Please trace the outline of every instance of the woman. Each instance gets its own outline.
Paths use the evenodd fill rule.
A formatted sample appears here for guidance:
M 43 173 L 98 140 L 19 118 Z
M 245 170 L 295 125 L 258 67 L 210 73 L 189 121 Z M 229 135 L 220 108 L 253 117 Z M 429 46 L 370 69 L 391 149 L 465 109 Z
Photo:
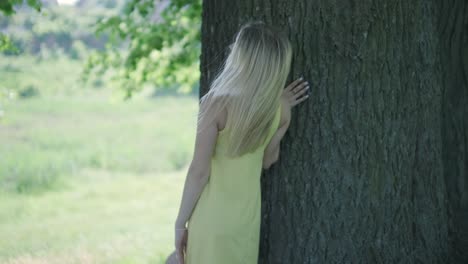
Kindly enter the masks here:
M 289 126 L 292 107 L 307 99 L 308 83 L 300 78 L 283 89 L 290 70 L 292 54 L 292 48 L 287 36 L 262 22 L 251 22 L 242 26 L 236 35 L 229 54 L 220 72 L 212 83 L 209 92 L 200 99 L 200 108 L 194 154 L 185 182 L 181 204 L 175 225 L 175 250 L 169 258 L 167 262 L 190 264 L 250 264 L 257 263 L 259 244 L 261 200 L 260 178 L 262 169 L 268 168 L 279 159 L 280 142 Z

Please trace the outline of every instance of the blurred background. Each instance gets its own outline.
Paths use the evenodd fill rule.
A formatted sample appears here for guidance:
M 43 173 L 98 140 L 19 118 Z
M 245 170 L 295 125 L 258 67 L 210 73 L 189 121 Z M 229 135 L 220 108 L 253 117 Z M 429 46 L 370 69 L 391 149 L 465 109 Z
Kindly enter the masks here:
M 161 263 L 173 249 L 173 227 L 180 202 L 187 167 L 192 157 L 198 108 L 201 1 L 87 0 L 2 0 L 0 7 L 0 263 Z

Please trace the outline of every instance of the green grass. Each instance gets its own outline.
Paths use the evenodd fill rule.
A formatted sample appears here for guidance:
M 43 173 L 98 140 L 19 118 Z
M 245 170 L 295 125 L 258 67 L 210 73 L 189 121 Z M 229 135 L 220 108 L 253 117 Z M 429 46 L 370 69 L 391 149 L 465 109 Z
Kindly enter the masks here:
M 173 225 L 180 201 L 187 167 L 193 152 L 196 116 L 198 108 L 196 97 L 162 97 L 151 100 L 139 99 L 128 102 L 112 102 L 101 98 L 67 97 L 39 98 L 15 101 L 1 101 L 0 105 L 4 112 L 0 124 L 0 263 L 163 263 L 163 258 L 173 250 Z
M 4 56 L 0 55 L 0 91 L 5 90 L 9 90 L 18 92 L 30 86 L 38 90 L 40 95 L 68 94 L 78 90 L 82 90 L 83 86 L 79 81 L 79 74 L 83 68 L 83 62 L 76 60 L 71 60 L 63 56 L 52 59 L 40 59 L 36 57 L 28 55 L 16 56 Z
M 90 168 L 111 171 L 122 171 L 140 173 L 148 173 L 165 172 L 180 169 L 188 163 L 193 151 L 197 105 L 196 99 L 192 97 L 172 97 L 113 103 L 102 99 L 74 97 L 74 98 L 61 97 L 53 99 L 32 99 L 8 102 L 4 107 L 5 114 L 0 120 L 0 189 L 21 192 L 29 192 L 53 188 L 59 183 L 62 176 L 70 177 L 78 173 L 81 168 Z
M 184 175 L 182 171 L 157 175 L 138 175 L 89 170 L 81 172 L 81 180 L 74 180 L 70 186 L 59 191 L 50 192 L 37 196 L 13 194 L 3 195 L 0 200 L 0 233 L 3 237 L 0 241 L 0 262 L 19 262 L 23 259 L 30 259 L 31 263 L 89 263 L 162 263 L 163 258 L 173 250 L 173 226 L 182 189 Z

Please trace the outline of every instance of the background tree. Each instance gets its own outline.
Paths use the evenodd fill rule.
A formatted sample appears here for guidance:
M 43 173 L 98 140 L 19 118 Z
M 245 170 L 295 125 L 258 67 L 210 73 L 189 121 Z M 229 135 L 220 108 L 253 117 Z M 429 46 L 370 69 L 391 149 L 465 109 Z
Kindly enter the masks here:
M 264 0 L 219 2 L 215 0 L 205 0 L 203 4 L 201 72 L 201 95 L 205 94 L 227 52 L 227 47 L 240 25 L 251 19 L 260 19 L 283 28 L 289 33 L 295 50 L 290 81 L 302 74 L 312 82 L 311 97 L 307 103 L 294 109 L 291 126 L 282 143 L 281 161 L 262 177 L 263 199 L 263 215 L 260 263 L 448 263 L 449 254 L 446 194 L 443 153 L 446 134 L 441 134 L 444 92 L 443 61 L 444 56 L 439 38 L 438 22 L 440 11 L 437 1 L 306 1 Z

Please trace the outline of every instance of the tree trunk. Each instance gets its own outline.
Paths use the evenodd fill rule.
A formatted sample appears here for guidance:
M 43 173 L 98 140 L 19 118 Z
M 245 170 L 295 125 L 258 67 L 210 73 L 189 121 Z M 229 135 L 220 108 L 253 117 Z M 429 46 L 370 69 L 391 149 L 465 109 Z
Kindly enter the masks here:
M 449 230 L 451 246 L 451 254 L 454 258 L 454 263 L 468 263 L 468 2 L 464 0 L 439 0 L 440 20 L 438 21 L 441 47 L 442 47 L 443 82 L 442 123 L 443 154 L 444 174 L 448 193 Z
M 262 225 L 259 263 L 446 263 L 449 257 L 446 194 L 442 138 L 442 75 L 438 28 L 435 22 L 439 12 L 433 2 L 421 0 L 403 1 L 337 0 L 323 1 L 251 0 L 231 1 L 204 0 L 203 5 L 200 97 L 205 94 L 227 53 L 227 47 L 240 25 L 250 19 L 262 19 L 287 31 L 293 44 L 294 53 L 290 81 L 303 74 L 311 83 L 311 98 L 293 109 L 291 125 L 281 144 L 280 161 L 262 175 Z

